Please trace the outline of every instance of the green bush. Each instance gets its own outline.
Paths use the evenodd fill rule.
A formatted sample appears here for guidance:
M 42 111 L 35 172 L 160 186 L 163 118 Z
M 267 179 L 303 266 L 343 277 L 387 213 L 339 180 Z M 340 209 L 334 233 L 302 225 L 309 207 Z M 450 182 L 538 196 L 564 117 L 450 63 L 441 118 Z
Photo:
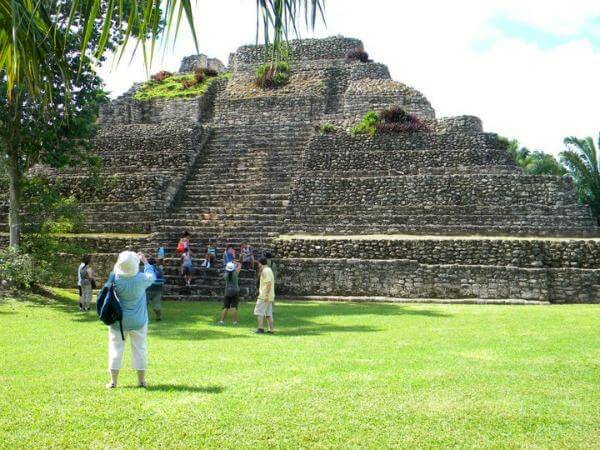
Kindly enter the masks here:
M 289 81 L 291 71 L 289 63 L 282 61 L 277 63 L 273 63 L 261 64 L 256 71 L 256 85 L 262 88 L 269 88 L 271 89 L 280 87 L 288 83 Z
M 28 289 L 40 282 L 40 275 L 44 272 L 37 267 L 34 259 L 31 255 L 20 252 L 12 248 L 0 250 L 0 289 Z
M 335 126 L 333 124 L 329 123 L 325 123 L 321 125 L 317 127 L 317 128 L 320 133 L 325 134 L 334 133 L 336 130 Z
M 365 115 L 361 121 L 350 129 L 350 134 L 354 136 L 366 134 L 370 136 L 374 136 L 376 132 L 376 125 L 380 120 L 379 115 L 374 111 L 368 111 Z

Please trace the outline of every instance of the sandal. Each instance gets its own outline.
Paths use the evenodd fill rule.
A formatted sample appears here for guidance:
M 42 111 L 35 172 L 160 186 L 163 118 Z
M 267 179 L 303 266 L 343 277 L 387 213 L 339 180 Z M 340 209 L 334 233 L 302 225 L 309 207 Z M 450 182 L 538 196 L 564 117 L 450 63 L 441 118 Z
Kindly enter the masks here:
M 145 382 L 140 383 L 138 384 L 138 388 L 145 388 L 143 389 L 147 388 L 147 383 Z
M 117 387 L 116 383 L 110 382 L 111 383 L 107 383 L 105 387 L 110 390 L 111 389 L 115 389 Z

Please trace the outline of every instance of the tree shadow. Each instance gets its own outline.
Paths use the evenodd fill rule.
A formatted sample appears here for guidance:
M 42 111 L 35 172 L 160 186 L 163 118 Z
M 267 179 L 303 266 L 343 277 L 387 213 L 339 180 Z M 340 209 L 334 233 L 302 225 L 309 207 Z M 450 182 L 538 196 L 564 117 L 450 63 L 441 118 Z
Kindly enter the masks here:
M 384 329 L 364 325 L 348 326 L 328 324 L 313 324 L 312 326 L 308 325 L 303 326 L 291 327 L 284 325 L 280 328 L 276 328 L 275 336 L 316 336 L 334 333 L 360 333 L 381 331 Z
M 157 384 L 155 385 L 149 384 L 146 390 L 152 392 L 152 391 L 169 392 L 180 392 L 197 393 L 218 394 L 222 393 L 225 389 L 223 386 L 217 385 L 200 386 L 184 384 L 179 384 L 170 383 L 166 384 Z
M 409 305 L 403 304 L 368 302 L 322 301 L 289 300 L 275 303 L 276 336 L 315 336 L 334 333 L 362 333 L 383 331 L 383 328 L 364 325 L 345 325 L 328 322 L 327 318 L 358 316 L 420 316 L 433 319 L 453 317 L 445 312 L 421 307 L 413 308 Z M 226 339 L 246 339 L 255 337 L 250 331 L 257 326 L 253 310 L 254 301 L 240 302 L 240 323 L 236 328 L 216 326 L 216 321 L 221 310 L 221 303 L 216 301 L 206 302 L 174 302 L 163 302 L 163 321 L 155 322 L 153 313 L 149 307 L 149 334 L 163 339 L 195 341 Z M 43 289 L 37 295 L 27 296 L 29 307 L 41 307 L 52 308 L 69 315 L 72 320 L 78 322 L 98 322 L 94 305 L 88 313 L 79 313 L 77 302 L 71 295 Z
M 451 317 L 451 315 L 444 312 L 430 309 L 411 309 L 411 305 L 403 304 L 371 302 L 319 301 L 290 300 L 283 304 L 276 304 L 276 308 L 285 310 L 287 315 L 297 317 L 301 317 L 305 319 L 326 316 L 380 315 L 382 316 L 401 315 L 436 317 Z
M 67 295 L 43 288 L 38 288 L 33 295 L 27 297 L 27 301 L 28 307 L 34 308 L 39 307 L 50 308 L 70 315 L 71 321 L 82 322 L 94 322 L 99 320 L 97 316 L 95 302 L 95 297 L 93 297 L 93 301 L 90 306 L 90 310 L 86 312 L 79 311 L 78 306 L 78 302 Z

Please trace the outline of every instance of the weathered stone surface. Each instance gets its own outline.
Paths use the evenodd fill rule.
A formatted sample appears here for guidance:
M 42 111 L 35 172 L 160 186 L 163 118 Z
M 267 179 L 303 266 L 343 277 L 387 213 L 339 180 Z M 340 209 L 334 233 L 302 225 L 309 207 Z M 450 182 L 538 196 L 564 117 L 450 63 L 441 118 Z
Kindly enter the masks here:
M 181 289 L 174 246 L 182 230 L 192 232 L 192 250 L 201 257 L 209 238 L 216 238 L 220 253 L 228 243 L 250 242 L 257 249 L 275 253 L 279 294 L 293 295 L 362 296 L 549 300 L 555 302 L 600 302 L 600 268 L 598 240 L 498 239 L 502 236 L 600 237 L 588 207 L 577 204 L 570 178 L 524 175 L 500 145 L 496 134 L 484 132 L 480 119 L 470 116 L 439 118 L 421 92 L 391 79 L 386 65 L 345 60 L 346 52 L 363 44 L 357 39 L 335 38 L 291 42 L 291 83 L 277 90 L 259 89 L 253 83 L 257 66 L 265 61 L 263 47 L 242 46 L 230 59 L 231 80 L 218 79 L 201 98 L 139 102 L 132 99 L 136 86 L 103 109 L 96 149 L 103 162 L 100 185 L 90 184 L 81 169 L 46 172 L 59 178 L 65 194 L 74 194 L 81 202 L 89 231 L 152 232 L 144 247 L 153 251 L 159 241 L 167 243 L 167 295 L 173 299 L 204 299 L 222 295 L 222 278 L 217 268 L 199 276 L 190 290 Z M 397 104 L 420 117 L 428 131 L 353 138 L 345 132 L 369 110 L 385 108 Z M 117 253 L 132 244 L 112 239 L 88 243 L 96 247 L 101 276 L 110 268 Z M 331 239 L 302 238 L 275 242 L 278 235 L 294 233 L 338 235 Z M 245 298 L 254 296 L 254 271 L 243 272 Z M 335 133 L 324 135 L 318 131 L 325 122 L 333 126 Z M 347 238 L 342 234 L 378 234 L 367 239 Z M 182 70 L 191 69 L 198 57 L 183 61 Z M 400 233 L 422 235 L 419 239 L 391 236 Z M 0 210 L 6 217 L 6 205 L 0 204 Z M 475 233 L 479 239 L 464 238 Z
M 182 73 L 192 72 L 198 69 L 208 69 L 213 70 L 219 73 L 225 72 L 226 68 L 220 60 L 216 58 L 210 58 L 203 54 L 193 55 L 184 57 L 179 68 L 179 72 Z
M 557 303 L 599 302 L 600 290 L 598 270 L 572 269 L 568 268 L 552 269 L 530 269 L 501 266 L 423 264 L 405 259 L 381 260 L 337 259 L 282 259 L 277 261 L 279 294 L 285 296 L 348 296 L 414 298 L 472 298 L 485 299 L 510 298 L 530 300 L 547 300 Z

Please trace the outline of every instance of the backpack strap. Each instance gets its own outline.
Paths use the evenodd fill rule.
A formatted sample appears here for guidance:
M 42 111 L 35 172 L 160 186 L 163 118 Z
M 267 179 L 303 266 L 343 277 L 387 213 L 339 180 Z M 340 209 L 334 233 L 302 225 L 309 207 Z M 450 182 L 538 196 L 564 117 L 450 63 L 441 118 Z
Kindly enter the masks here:
M 115 283 L 116 277 L 114 273 L 115 272 L 111 272 L 109 276 L 106 284 L 108 285 L 114 289 L 115 287 Z M 123 330 L 122 322 L 123 321 L 119 320 L 119 324 L 121 336 L 122 336 L 122 340 L 125 341 L 124 331 Z M 115 291 L 115 295 L 116 297 L 116 293 Z

